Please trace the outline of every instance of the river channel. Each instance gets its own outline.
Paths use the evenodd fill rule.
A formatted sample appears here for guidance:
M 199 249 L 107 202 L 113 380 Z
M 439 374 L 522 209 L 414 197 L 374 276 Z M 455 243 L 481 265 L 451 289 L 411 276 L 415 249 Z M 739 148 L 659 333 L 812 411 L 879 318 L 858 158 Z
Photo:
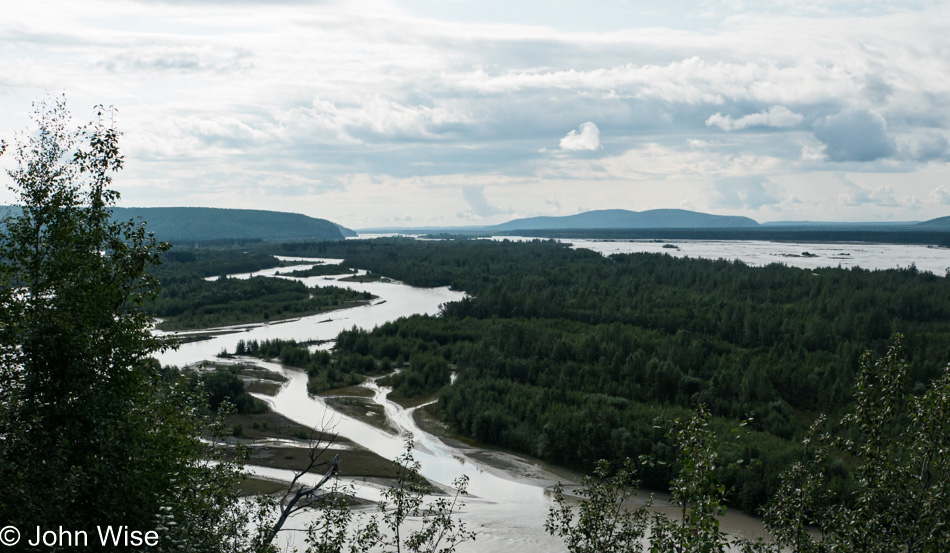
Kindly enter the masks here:
M 375 401 L 383 405 L 388 419 L 401 433 L 412 432 L 415 442 L 414 454 L 424 476 L 438 485 L 447 486 L 462 473 L 470 477 L 469 492 L 465 507 L 458 513 L 470 530 L 477 532 L 477 540 L 459 545 L 458 552 L 538 553 L 565 550 L 562 540 L 547 535 L 543 527 L 551 501 L 549 490 L 558 477 L 538 464 L 504 453 L 452 446 L 420 429 L 415 423 L 411 411 L 385 399 L 385 389 L 376 391 Z M 177 351 L 167 351 L 158 356 L 162 364 L 184 366 L 214 359 L 223 348 L 232 352 L 239 340 L 287 339 L 332 341 L 340 331 L 354 327 L 369 329 L 400 317 L 419 313 L 437 315 L 442 304 L 461 299 L 465 294 L 445 288 L 417 288 L 393 281 L 364 283 L 338 281 L 336 276 L 297 278 L 308 286 L 334 285 L 367 292 L 379 297 L 367 305 L 284 322 L 216 329 L 223 332 L 210 339 L 183 344 Z M 275 411 L 302 425 L 325 427 L 386 458 L 396 458 L 404 448 L 404 439 L 334 410 L 322 398 L 309 396 L 306 389 L 307 378 L 303 372 L 284 368 L 278 364 L 254 360 L 255 364 L 284 375 L 288 380 L 274 397 L 264 397 Z M 723 520 L 723 529 L 730 533 L 752 537 L 760 535 L 762 531 L 757 519 L 730 512 Z M 242 278 L 310 267 L 315 261 L 336 262 L 340 260 L 283 258 L 303 263 L 300 267 L 288 267 L 232 276 Z M 370 499 L 379 498 L 379 485 L 354 481 L 358 495 Z M 281 545 L 285 548 L 302 545 L 302 533 L 291 531 L 282 534 Z M 280 479 L 288 477 L 287 471 L 252 468 L 252 472 L 262 476 Z M 306 523 L 306 517 L 288 524 L 291 529 L 300 530 Z M 663 498 L 656 500 L 663 510 Z
M 856 268 L 879 270 L 906 268 L 914 264 L 919 271 L 927 271 L 942 276 L 950 272 L 950 249 L 945 247 L 911 244 L 892 244 L 857 242 L 795 242 L 747 240 L 607 240 L 569 238 L 556 240 L 576 248 L 589 249 L 605 255 L 645 252 L 666 254 L 675 257 L 736 260 L 752 266 L 763 266 L 775 263 L 806 269 L 814 269 L 827 267 Z M 492 236 L 492 240 L 531 241 L 537 238 L 514 236 Z

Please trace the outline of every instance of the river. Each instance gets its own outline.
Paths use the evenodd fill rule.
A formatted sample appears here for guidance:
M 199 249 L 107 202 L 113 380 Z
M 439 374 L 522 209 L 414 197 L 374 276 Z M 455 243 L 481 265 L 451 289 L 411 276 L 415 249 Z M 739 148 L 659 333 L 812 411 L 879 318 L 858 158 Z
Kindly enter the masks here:
M 751 240 L 622 240 L 556 239 L 573 247 L 589 249 L 605 255 L 642 252 L 667 254 L 676 257 L 737 260 L 752 266 L 763 266 L 774 263 L 778 263 L 793 267 L 812 269 L 824 267 L 861 268 L 872 270 L 905 268 L 913 264 L 921 271 L 927 271 L 943 276 L 950 270 L 950 249 L 944 247 L 907 244 L 888 244 L 853 242 L 790 242 Z M 513 236 L 493 236 L 493 240 L 531 241 L 537 238 Z
M 486 551 L 502 553 L 535 553 L 566 550 L 562 541 L 547 534 L 543 527 L 551 501 L 548 491 L 558 477 L 541 466 L 512 455 L 451 446 L 418 428 L 410 411 L 384 399 L 386 390 L 378 390 L 375 399 L 384 406 L 387 416 L 401 433 L 410 432 L 415 436 L 415 457 L 421 463 L 423 476 L 445 487 L 463 473 L 471 479 L 465 507 L 458 514 L 477 535 L 477 541 L 465 543 L 457 548 L 460 553 Z M 398 282 L 359 283 L 338 281 L 335 277 L 320 276 L 296 279 L 310 286 L 333 285 L 371 293 L 379 297 L 370 304 L 290 321 L 260 325 L 247 325 L 218 329 L 224 333 L 207 340 L 183 344 L 177 351 L 166 351 L 157 357 L 163 364 L 183 366 L 214 359 L 222 349 L 233 351 L 238 341 L 280 338 L 301 340 L 333 340 L 340 331 L 354 327 L 369 329 L 396 318 L 416 314 L 438 314 L 440 305 L 463 298 L 464 293 L 443 288 L 417 288 Z M 286 369 L 277 364 L 254 360 L 255 364 L 281 374 L 288 379 L 274 397 L 262 396 L 275 411 L 303 425 L 325 427 L 386 458 L 395 458 L 403 451 L 403 439 L 333 410 L 322 398 L 309 396 L 306 389 L 306 375 L 300 371 Z M 732 534 L 752 537 L 761 535 L 761 524 L 754 518 L 731 512 L 723 518 L 723 529 Z M 232 276 L 242 278 L 309 267 L 316 259 L 284 258 L 302 263 L 300 267 L 288 267 Z M 378 499 L 380 486 L 369 483 L 355 482 L 358 494 L 369 499 Z M 285 548 L 302 544 L 302 533 L 291 531 L 281 534 L 281 546 Z M 286 471 L 252 468 L 256 474 L 281 479 L 290 475 Z M 306 525 L 306 517 L 289 522 L 288 528 L 298 530 Z

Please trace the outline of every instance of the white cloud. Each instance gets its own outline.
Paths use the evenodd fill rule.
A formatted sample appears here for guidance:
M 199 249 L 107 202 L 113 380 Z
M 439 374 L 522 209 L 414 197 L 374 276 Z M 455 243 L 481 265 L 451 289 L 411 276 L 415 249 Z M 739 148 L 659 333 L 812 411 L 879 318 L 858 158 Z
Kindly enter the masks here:
M 485 196 L 484 191 L 485 187 L 482 185 L 480 186 L 470 185 L 461 187 L 463 197 L 465 201 L 470 207 L 472 212 L 480 218 L 493 216 L 504 212 L 504 211 L 492 205 Z
M 913 136 L 909 136 L 900 142 L 900 150 L 909 159 L 924 161 L 945 160 L 950 156 L 950 142 L 941 131 L 930 130 Z
M 600 132 L 598 127 L 592 122 L 588 121 L 580 125 L 579 130 L 572 130 L 560 140 L 560 146 L 562 150 L 573 151 L 592 151 L 600 148 Z
M 841 176 L 841 181 L 847 190 L 838 197 L 840 202 L 848 206 L 863 206 L 868 205 L 872 206 L 895 207 L 901 206 L 896 198 L 894 189 L 890 186 L 884 185 L 871 189 L 860 186 L 845 176 Z
M 793 112 L 784 106 L 776 105 L 763 112 L 748 115 L 735 119 L 728 115 L 724 116 L 718 112 L 708 118 L 705 123 L 707 127 L 716 126 L 727 132 L 735 130 L 740 130 L 749 127 L 761 126 L 779 128 L 796 126 L 804 120 L 804 116 Z
M 708 140 L 690 138 L 686 140 L 687 145 L 691 148 L 699 149 L 703 149 L 715 147 L 724 145 L 720 141 L 716 140 Z
M 818 121 L 813 126 L 814 135 L 825 144 L 825 154 L 833 161 L 852 161 L 865 162 L 887 157 L 895 153 L 895 142 L 888 134 L 886 121 L 880 114 L 862 109 L 847 109 Z
M 929 202 L 941 205 L 950 205 L 950 189 L 945 186 L 939 186 L 932 191 L 928 197 Z
M 454 8 L 459 2 L 401 2 L 397 0 L 241 1 L 160 2 L 91 0 L 82 3 L 52 0 L 9 4 L 0 20 L 0 135 L 25 127 L 31 99 L 65 90 L 78 120 L 88 118 L 87 107 L 100 103 L 118 106 L 127 168 L 118 181 L 126 205 L 221 205 L 281 209 L 281 203 L 308 206 L 313 216 L 355 213 L 362 226 L 391 215 L 448 224 L 457 212 L 472 218 L 500 206 L 518 213 L 535 213 L 542 198 L 555 198 L 567 213 L 586 205 L 609 206 L 612 196 L 651 194 L 651 207 L 690 205 L 709 208 L 716 180 L 751 177 L 766 179 L 730 199 L 737 210 L 789 205 L 768 203 L 770 198 L 801 198 L 801 207 L 835 218 L 839 192 L 854 206 L 841 215 L 859 219 L 896 211 L 891 198 L 906 206 L 905 194 L 924 200 L 950 177 L 950 58 L 946 54 L 947 2 L 883 2 L 870 7 L 843 0 L 820 14 L 787 1 L 702 3 L 712 11 L 686 18 L 673 6 L 662 19 L 608 17 L 607 3 L 590 8 L 606 26 L 581 28 L 568 17 L 553 20 L 495 2 L 469 7 L 485 14 L 477 20 L 433 17 L 432 5 Z M 862 190 L 812 186 L 818 175 L 843 168 L 875 179 L 855 177 Z M 305 193 L 281 197 L 280 181 L 321 198 L 310 202 Z M 349 186 L 357 175 L 392 186 Z M 946 205 L 931 202 L 927 216 L 939 216 Z M 452 189 L 429 194 L 432 182 Z M 1 184 L 0 204 L 11 199 Z
M 755 176 L 748 176 L 744 177 L 732 177 L 719 179 L 715 181 L 711 205 L 729 209 L 738 209 L 747 208 L 756 210 L 764 206 L 776 205 L 781 202 L 781 195 L 776 184 L 766 178 Z

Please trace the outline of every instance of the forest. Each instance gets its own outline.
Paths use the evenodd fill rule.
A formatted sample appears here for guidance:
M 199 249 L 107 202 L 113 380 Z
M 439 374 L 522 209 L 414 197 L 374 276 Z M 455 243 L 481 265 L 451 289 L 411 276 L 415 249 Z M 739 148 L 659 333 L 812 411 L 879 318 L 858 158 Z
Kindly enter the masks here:
M 271 255 L 233 250 L 176 247 L 162 255 L 163 263 L 156 272 L 160 282 L 161 290 L 157 298 L 145 303 L 145 310 L 163 320 L 156 326 L 163 330 L 176 330 L 217 327 L 229 325 L 264 322 L 318 313 L 352 306 L 372 299 L 371 295 L 334 286 L 308 287 L 298 281 L 266 277 L 205 279 L 210 276 L 251 272 L 279 266 L 279 261 Z M 345 270 L 334 266 L 315 265 L 316 270 L 346 272 Z
M 283 499 L 261 495 L 256 507 L 236 497 L 243 467 L 216 447 L 223 412 L 262 410 L 236 372 L 186 373 L 159 364 L 151 355 L 174 345 L 174 339 L 153 333 L 151 308 L 172 296 L 175 285 L 208 287 L 206 306 L 233 304 L 230 279 L 202 280 L 208 276 L 278 266 L 274 253 L 341 257 L 346 265 L 418 285 L 452 285 L 470 296 L 443 307 L 441 317 L 415 316 L 340 334 L 333 353 L 311 352 L 307 344 L 280 341 L 239 343 L 238 353 L 273 357 L 308 370 L 313 393 L 395 368 L 386 381 L 405 397 L 437 397 L 434 411 L 464 435 L 594 473 L 582 483 L 579 520 L 557 485 L 545 529 L 563 538 L 570 552 L 630 550 L 647 529 L 645 508 L 627 512 L 614 501 L 639 485 L 668 488 L 682 519 L 653 518 L 649 524 L 652 551 L 723 551 L 725 536 L 717 525 L 724 501 L 750 510 L 769 501 L 763 520 L 779 541 L 741 550 L 850 551 L 945 551 L 948 538 L 950 375 L 948 371 L 949 280 L 908 267 L 898 270 L 752 268 L 736 262 L 678 259 L 656 254 L 602 256 L 552 243 L 386 240 L 343 243 L 242 244 L 242 250 L 170 249 L 138 222 L 113 220 L 112 175 L 123 165 L 109 111 L 99 106 L 96 121 L 72 130 L 63 99 L 36 105 L 37 132 L 26 134 L 14 150 L 11 188 L 22 207 L 0 224 L 0 512 L 3 545 L 16 546 L 22 529 L 72 529 L 78 537 L 106 522 L 154 535 L 158 551 L 273 553 L 275 536 L 297 499 L 318 490 L 337 471 L 336 457 L 310 492 L 289 486 Z M 448 551 L 475 537 L 454 514 L 468 483 L 463 475 L 445 495 L 424 504 L 411 438 L 396 462 L 399 478 L 383 491 L 379 515 L 355 519 L 344 498 L 328 489 L 314 500 L 329 499 L 307 536 L 309 551 L 373 550 Z M 402 535 L 400 528 L 409 517 L 420 523 Z M 319 450 L 313 446 L 308 469 L 318 466 Z M 809 524 L 823 539 L 815 543 Z
M 904 348 L 909 363 L 908 392 L 921 394 L 950 359 L 950 284 L 942 277 L 908 268 L 883 271 L 790 268 L 779 264 L 756 268 L 725 260 L 679 259 L 660 254 L 626 254 L 607 257 L 547 241 L 518 243 L 471 240 L 420 242 L 394 239 L 338 243 L 284 244 L 280 254 L 344 257 L 346 266 L 359 267 L 421 286 L 450 285 L 471 294 L 465 300 L 445 306 L 441 317 L 416 316 L 393 321 L 368 332 L 354 329 L 339 335 L 331 363 L 335 371 L 358 372 L 385 364 L 404 368 L 389 381 L 404 396 L 439 394 L 437 414 L 460 432 L 481 441 L 589 472 L 597 459 L 618 460 L 650 453 L 662 461 L 641 475 L 646 486 L 664 489 L 675 469 L 663 429 L 697 405 L 706 405 L 712 414 L 711 425 L 721 432 L 746 418 L 753 433 L 739 442 L 723 441 L 722 460 L 756 459 L 756 463 L 730 469 L 724 477 L 731 505 L 754 513 L 777 490 L 779 473 L 800 455 L 800 439 L 820 413 L 834 419 L 851 407 L 854 384 L 862 352 L 885 353 L 895 332 L 905 333 Z M 847 460 L 836 456 L 827 462 L 833 488 L 840 496 L 852 486 Z M 446 387 L 453 367 L 459 379 Z

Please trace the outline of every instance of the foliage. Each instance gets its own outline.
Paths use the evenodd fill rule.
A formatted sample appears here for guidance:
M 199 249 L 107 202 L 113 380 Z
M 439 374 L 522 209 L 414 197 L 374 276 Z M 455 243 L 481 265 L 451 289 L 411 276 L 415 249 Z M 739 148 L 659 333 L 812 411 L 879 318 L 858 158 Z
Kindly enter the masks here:
M 352 512 L 347 502 L 346 490 L 333 489 L 326 497 L 332 499 L 320 505 L 320 517 L 309 527 L 307 540 L 309 553 L 325 553 L 347 551 L 351 553 L 366 553 L 370 551 L 421 553 L 454 553 L 458 544 L 475 539 L 475 533 L 467 529 L 465 523 L 453 515 L 465 505 L 462 499 L 467 494 L 468 478 L 463 475 L 453 482 L 454 494 L 450 497 L 439 497 L 426 504 L 423 497 L 429 490 L 428 484 L 419 473 L 420 465 L 413 455 L 413 440 L 411 434 L 406 438 L 404 452 L 393 462 L 399 467 L 396 484 L 382 491 L 383 499 L 378 506 L 380 514 L 369 516 Z M 411 518 L 417 520 L 418 528 L 408 530 L 404 527 Z
M 796 466 L 783 477 L 783 491 L 797 487 L 803 491 L 797 504 L 788 505 L 788 493 L 777 496 L 767 515 L 766 522 L 780 540 L 797 551 L 944 552 L 950 539 L 950 462 L 946 454 L 950 441 L 950 367 L 919 396 L 908 392 L 908 368 L 899 339 L 881 359 L 872 363 L 870 354 L 862 356 L 860 373 L 855 388 L 855 405 L 841 420 L 844 430 L 836 438 L 826 433 L 818 436 L 818 458 L 802 468 Z M 811 491 L 827 487 L 826 473 L 820 469 L 820 462 L 830 448 L 839 449 L 854 462 L 855 486 L 843 503 L 825 507 Z M 797 530 L 802 522 L 789 507 L 796 507 L 803 513 L 817 513 L 806 522 L 813 522 L 820 529 L 821 539 L 815 542 Z
M 203 278 L 225 274 L 249 273 L 280 266 L 281 262 L 271 254 L 240 249 L 210 248 L 191 248 L 175 245 L 161 256 L 162 264 L 154 270 L 163 286 L 173 283 L 178 279 L 193 277 Z
M 672 440 L 675 457 L 681 468 L 670 484 L 671 501 L 681 508 L 681 519 L 677 523 L 659 514 L 653 517 L 651 551 L 675 553 L 720 553 L 724 551 L 729 541 L 720 528 L 718 517 L 724 515 L 726 490 L 720 479 L 720 468 L 715 434 L 710 427 L 710 414 L 704 406 L 698 406 L 688 420 L 674 422 L 674 430 L 667 436 Z
M 764 511 L 764 523 L 777 544 L 786 544 L 793 551 L 802 553 L 822 551 L 820 547 L 812 542 L 810 530 L 818 527 L 822 523 L 831 493 L 827 486 L 826 467 L 829 457 L 828 437 L 820 435 L 826 423 L 826 419 L 822 416 L 815 421 L 803 441 L 804 446 L 801 459 L 792 464 L 783 474 L 779 488 Z
M 384 324 L 371 331 L 346 331 L 338 337 L 332 365 L 396 366 L 402 371 L 388 381 L 409 396 L 428 395 L 441 385 L 439 411 L 455 429 L 471 437 L 585 471 L 591 470 L 595 459 L 620 460 L 647 454 L 667 463 L 644 468 L 640 476 L 647 487 L 666 487 L 673 476 L 672 455 L 652 421 L 682 418 L 694 404 L 707 404 L 713 429 L 723 436 L 737 420 L 750 419 L 751 435 L 738 446 L 719 446 L 727 468 L 721 476 L 729 504 L 754 513 L 779 487 L 779 474 L 801 456 L 800 440 L 821 411 L 838 419 L 849 405 L 862 351 L 885 352 L 892 331 L 906 330 L 910 386 L 922 389 L 938 375 L 950 349 L 950 281 L 912 268 L 883 271 L 832 268 L 808 270 L 775 265 L 755 268 L 724 260 L 680 259 L 658 254 L 601 255 L 551 242 L 416 241 L 395 239 L 283 245 L 278 248 L 283 254 L 343 257 L 347 266 L 371 270 L 416 285 L 451 285 L 470 294 L 465 300 L 444 306 L 442 317 L 415 316 Z M 830 501 L 848 490 L 848 465 L 829 461 Z M 432 367 L 453 367 L 459 378 L 449 387 Z M 727 467 L 738 458 L 759 459 L 759 463 Z M 410 363 L 414 356 L 443 362 Z
M 463 475 L 452 482 L 455 492 L 452 499 L 438 498 L 428 505 L 422 505 L 427 486 L 419 473 L 420 465 L 414 458 L 412 435 L 406 437 L 404 452 L 395 461 L 399 468 L 399 474 L 396 485 L 385 490 L 379 508 L 382 513 L 382 527 L 388 532 L 380 532 L 380 543 L 384 551 L 420 553 L 452 553 L 458 544 L 475 538 L 475 534 L 467 529 L 465 523 L 452 517 L 454 511 L 464 506 L 460 499 L 467 494 L 468 477 Z M 410 517 L 415 518 L 421 517 L 421 528 L 404 535 L 403 526 Z
M 200 383 L 200 388 L 203 392 L 212 411 L 218 412 L 221 406 L 226 403 L 234 406 L 237 413 L 244 414 L 262 413 L 267 411 L 267 405 L 246 392 L 244 382 L 238 375 L 239 368 L 232 368 L 220 367 L 213 370 L 200 372 L 190 372 L 189 377 L 192 386 L 197 388 Z
M 916 394 L 907 392 L 907 367 L 898 338 L 881 359 L 872 363 L 870 354 L 862 357 L 860 374 L 855 387 L 855 404 L 841 420 L 843 428 L 835 437 L 825 431 L 825 418 L 818 418 L 805 438 L 805 454 L 784 473 L 779 489 L 766 510 L 764 520 L 774 543 L 741 541 L 732 545 L 745 552 L 788 551 L 803 553 L 854 551 L 881 553 L 945 551 L 950 538 L 948 496 L 950 489 L 950 464 L 945 455 L 950 439 L 950 367 L 929 388 Z M 716 518 L 726 512 L 722 502 L 726 492 L 719 479 L 725 466 L 717 459 L 714 433 L 709 429 L 710 415 L 702 406 L 669 434 L 681 469 L 671 484 L 671 499 L 683 510 L 679 523 L 656 513 L 651 522 L 650 548 L 655 552 L 722 552 L 729 544 Z M 828 501 L 835 448 L 854 463 L 854 488 L 837 504 Z M 624 496 L 620 488 L 587 482 L 588 490 L 600 485 L 609 490 L 607 501 L 581 503 L 582 520 L 610 520 L 616 516 L 614 507 Z M 561 534 L 572 552 L 579 533 L 566 525 Z M 554 496 L 564 520 L 573 516 L 559 493 Z M 630 540 L 625 547 L 637 550 L 641 545 Z
M 648 509 L 650 502 L 631 510 L 626 504 L 636 493 L 639 483 L 635 478 L 635 464 L 628 458 L 619 470 L 611 474 L 610 464 L 605 460 L 598 461 L 593 474 L 584 477 L 582 485 L 578 492 L 582 499 L 578 508 L 577 522 L 574 521 L 574 510 L 565 496 L 563 485 L 559 482 L 553 491 L 555 505 L 550 508 L 545 528 L 549 533 L 563 538 L 570 553 L 595 553 L 638 552 L 643 550 L 643 541 L 648 527 Z
M 376 366 L 372 359 L 364 357 L 360 359 L 369 363 L 354 363 L 352 358 L 337 359 L 331 367 L 331 354 L 324 350 L 311 351 L 304 345 L 292 340 L 275 339 L 259 341 L 253 340 L 246 342 L 240 339 L 235 349 L 235 355 L 245 355 L 263 358 L 277 358 L 281 364 L 306 370 L 308 375 L 308 393 L 315 394 L 328 390 L 359 384 L 364 380 L 363 374 L 375 372 Z
M 298 281 L 270 277 L 236 278 L 219 278 L 211 281 L 191 275 L 172 276 L 166 273 L 163 279 L 163 291 L 157 299 L 147 305 L 148 311 L 165 320 L 157 326 L 164 330 L 178 330 L 270 321 L 318 313 L 356 305 L 372 298 L 371 294 L 332 286 L 318 287 L 309 287 Z
M 678 468 L 670 484 L 671 502 L 680 508 L 680 520 L 674 520 L 659 511 L 649 515 L 650 503 L 633 508 L 627 503 L 640 483 L 633 478 L 637 467 L 631 459 L 626 459 L 621 469 L 611 476 L 608 461 L 599 460 L 593 476 L 585 476 L 579 495 L 586 498 L 579 503 L 577 524 L 573 524 L 574 509 L 567 501 L 560 483 L 554 488 L 555 507 L 551 508 L 545 527 L 549 533 L 562 537 L 571 553 L 611 551 L 642 551 L 645 543 L 653 553 L 721 553 L 732 545 L 751 551 L 764 551 L 764 544 L 746 542 L 732 544 L 719 525 L 719 517 L 725 514 L 725 489 L 720 478 L 724 468 L 717 453 L 718 439 L 711 427 L 711 416 L 704 406 L 698 406 L 687 418 L 674 420 L 666 437 L 675 453 L 674 458 Z M 640 467 L 647 467 L 657 462 L 651 456 L 641 456 Z
M 405 370 L 377 380 L 380 385 L 390 386 L 396 391 L 404 396 L 409 397 L 428 395 L 436 392 L 449 383 L 451 372 L 445 358 L 425 352 L 418 351 L 410 354 L 408 366 Z
M 172 373 L 161 371 L 148 355 L 170 344 L 150 334 L 150 319 L 141 309 L 142 303 L 156 295 L 156 280 L 149 272 L 165 248 L 151 237 L 142 223 L 114 221 L 109 214 L 119 194 L 111 189 L 112 174 L 124 164 L 118 149 L 119 134 L 108 121 L 109 111 L 99 108 L 97 122 L 73 131 L 63 99 L 37 105 L 33 118 L 38 128 L 15 143 L 15 168 L 9 172 L 20 206 L 4 220 L 0 237 L 0 433 L 0 521 L 23 528 L 42 527 L 95 532 L 95 526 L 107 523 L 140 531 L 155 530 L 162 534 L 159 550 L 237 551 L 246 525 L 231 486 L 238 474 L 232 463 L 207 464 L 208 446 L 199 439 L 206 422 L 200 397 Z
M 357 270 L 346 268 L 339 264 L 322 263 L 313 265 L 308 269 L 289 271 L 286 276 L 302 278 L 307 277 L 330 275 L 338 275 L 355 274 Z

